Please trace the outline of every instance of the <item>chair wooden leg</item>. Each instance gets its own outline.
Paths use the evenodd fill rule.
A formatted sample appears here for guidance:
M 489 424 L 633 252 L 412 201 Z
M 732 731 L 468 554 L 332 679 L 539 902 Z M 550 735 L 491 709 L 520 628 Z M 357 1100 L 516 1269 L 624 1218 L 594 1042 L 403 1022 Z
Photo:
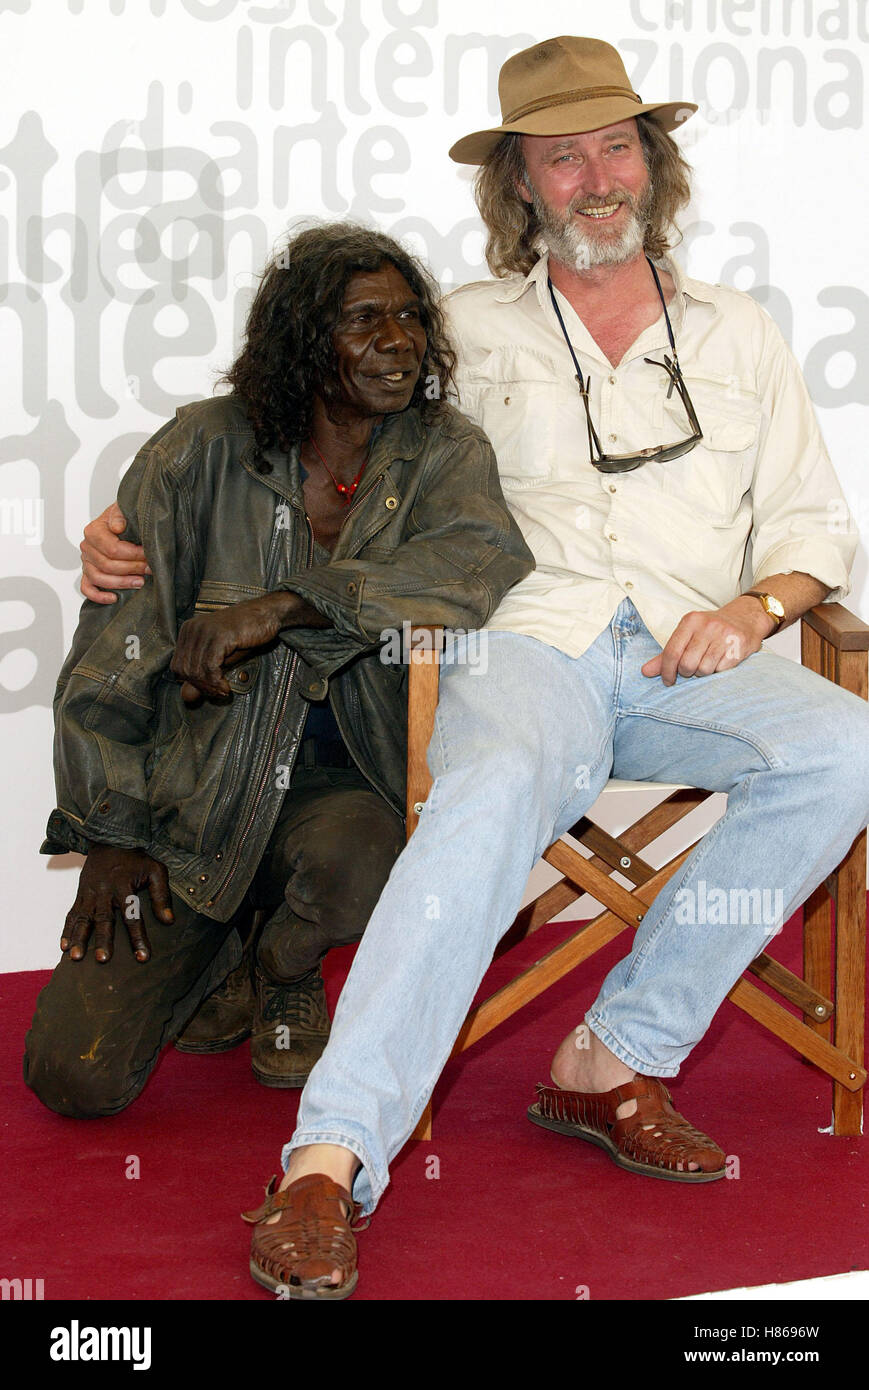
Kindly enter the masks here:
M 859 1094 L 867 1078 L 865 1069 L 857 1056 L 848 1055 L 808 1027 L 795 1015 L 743 977 L 738 980 L 728 994 L 730 1000 L 770 1031 L 793 1047 L 805 1057 L 826 1072 L 843 1089 Z
M 837 872 L 835 951 L 835 1003 L 834 1038 L 836 1046 L 853 1058 L 864 1058 L 866 938 L 866 831 L 858 836 Z M 862 1133 L 862 1090 L 852 1091 L 834 1082 L 833 1093 L 833 1134 L 838 1135 L 858 1135 Z
M 430 1140 L 432 1136 L 432 1102 L 430 1100 L 422 1114 L 412 1135 L 411 1138 L 415 1140 Z
M 810 896 L 804 906 L 803 952 L 804 977 L 807 984 L 819 994 L 828 999 L 832 998 L 833 978 L 832 957 L 831 904 L 825 884 L 821 884 Z M 806 1012 L 804 1022 L 828 1040 L 832 1031 L 829 1019 L 820 1019 Z
M 864 1060 L 865 1025 L 866 831 L 858 836 L 848 855 L 831 877 L 835 927 L 835 1014 L 833 1035 L 836 1047 L 849 1057 Z M 863 699 L 869 697 L 866 627 L 837 605 L 823 605 L 805 615 L 802 624 L 802 663 Z M 836 1083 L 833 1088 L 833 1134 L 856 1135 L 862 1134 L 862 1093 Z M 815 894 L 809 902 L 817 905 Z
M 834 1012 L 834 1004 L 831 998 L 810 987 L 806 980 L 790 971 L 764 951 L 748 966 L 748 971 L 771 987 L 777 994 L 803 1010 L 803 1018 L 810 1026 L 830 1019 Z M 821 1036 L 829 1036 L 821 1032 Z
M 629 926 L 635 927 L 637 920 L 651 904 L 660 889 L 682 865 L 696 846 L 691 845 L 658 871 L 631 896 L 620 890 L 629 903 L 627 919 L 608 909 L 580 929 L 470 1011 L 456 1041 L 452 1056 L 463 1051 L 612 940 Z M 574 851 L 568 851 L 578 861 L 572 870 L 568 861 L 565 866 L 568 873 L 574 873 L 577 881 L 585 878 L 588 861 L 582 860 Z M 603 900 L 604 890 L 592 883 L 590 889 L 599 902 Z

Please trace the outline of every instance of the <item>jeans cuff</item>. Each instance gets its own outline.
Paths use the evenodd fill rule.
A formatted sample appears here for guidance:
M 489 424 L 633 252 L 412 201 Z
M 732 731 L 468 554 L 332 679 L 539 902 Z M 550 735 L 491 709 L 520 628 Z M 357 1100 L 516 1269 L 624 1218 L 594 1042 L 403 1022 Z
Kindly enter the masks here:
M 585 1016 L 585 1021 L 597 1038 L 623 1063 L 642 1075 L 665 1077 L 676 1077 L 679 1072 L 679 1066 L 665 1066 L 649 1064 L 638 1059 L 618 1040 L 614 1036 L 602 1021 L 591 1010 L 590 1009 Z
M 374 1211 L 388 1183 L 388 1174 L 380 1177 L 364 1143 L 342 1131 L 328 1131 L 320 1129 L 308 1131 L 297 1130 L 292 1139 L 284 1145 L 281 1154 L 281 1166 L 286 1173 L 291 1152 L 300 1147 L 316 1144 L 330 1144 L 340 1146 L 353 1152 L 362 1165 L 354 1179 L 351 1194 L 354 1200 L 361 1204 L 363 1215 L 368 1216 Z

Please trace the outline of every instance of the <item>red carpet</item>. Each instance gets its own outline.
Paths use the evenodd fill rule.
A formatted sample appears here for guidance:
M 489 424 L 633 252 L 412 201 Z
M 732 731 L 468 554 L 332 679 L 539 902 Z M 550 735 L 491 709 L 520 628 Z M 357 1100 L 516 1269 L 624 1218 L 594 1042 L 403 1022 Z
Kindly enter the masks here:
M 830 1083 L 727 1002 L 673 1089 L 676 1106 L 739 1159 L 739 1178 L 691 1188 L 634 1176 L 617 1169 L 599 1149 L 534 1127 L 524 1117 L 537 1080 L 546 1080 L 552 1047 L 580 1020 L 604 973 L 626 948 L 619 940 L 602 956 L 549 992 L 447 1069 L 436 1093 L 434 1140 L 408 1144 L 394 1167 L 392 1185 L 360 1243 L 360 1286 L 353 1300 L 572 1300 L 586 1287 L 591 1300 L 662 1300 L 698 1292 L 830 1274 L 869 1267 L 869 1147 L 864 1139 L 832 1138 L 817 1131 L 830 1123 Z M 213 1059 L 166 1052 L 145 1091 L 129 1110 L 109 1120 L 75 1121 L 48 1113 L 25 1087 L 20 1077 L 21 1042 L 46 972 L 0 976 L 3 1005 L 4 1190 L 0 1277 L 43 1278 L 46 1299 L 269 1300 L 247 1273 L 248 1232 L 236 1213 L 255 1204 L 293 1126 L 298 1093 L 266 1090 L 251 1078 L 247 1045 Z M 562 924 L 544 929 L 491 971 L 488 984 L 501 982 L 508 968 L 535 959 L 570 930 Z M 327 976 L 332 1006 L 353 950 L 331 956 Z M 787 930 L 777 950 L 787 964 L 797 947 L 797 933 Z M 124 1177 L 130 1155 L 141 1161 L 138 1180 Z

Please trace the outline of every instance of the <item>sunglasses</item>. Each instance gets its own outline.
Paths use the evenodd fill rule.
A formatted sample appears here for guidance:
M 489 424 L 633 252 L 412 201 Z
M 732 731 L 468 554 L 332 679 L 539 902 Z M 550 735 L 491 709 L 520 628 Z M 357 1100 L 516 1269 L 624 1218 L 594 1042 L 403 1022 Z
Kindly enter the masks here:
M 664 369 L 669 379 L 667 399 L 671 398 L 674 388 L 678 394 L 686 413 L 692 432 L 690 436 L 673 444 L 653 446 L 630 454 L 607 454 L 602 450 L 599 438 L 592 421 L 589 402 L 589 390 L 592 379 L 585 380 L 569 337 L 549 279 L 548 286 L 552 303 L 576 370 L 575 377 L 578 383 L 586 414 L 590 462 L 600 472 L 610 474 L 631 471 L 650 461 L 665 461 L 677 458 L 692 450 L 704 436 L 679 365 L 674 337 L 659 278 L 654 266 L 647 258 L 662 303 L 672 354 L 672 358 L 665 353 L 662 362 L 644 357 L 644 362 Z

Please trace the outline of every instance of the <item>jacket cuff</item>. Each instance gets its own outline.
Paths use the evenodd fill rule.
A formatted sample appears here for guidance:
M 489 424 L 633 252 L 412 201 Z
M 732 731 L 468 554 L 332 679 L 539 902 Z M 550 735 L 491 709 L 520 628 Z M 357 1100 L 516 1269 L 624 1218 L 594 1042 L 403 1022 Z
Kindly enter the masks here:
M 90 843 L 104 843 L 126 848 L 145 848 L 151 841 L 150 812 L 147 803 L 105 786 L 96 797 L 83 821 L 59 807 L 49 817 L 46 840 L 41 850 L 44 854 L 73 850 L 87 855 Z
M 73 823 L 60 809 L 55 809 L 50 815 L 46 829 L 46 838 L 40 847 L 40 853 L 47 855 L 63 854 L 71 851 L 86 855 L 89 847 L 88 842 L 79 828 L 80 823 Z
M 327 618 L 336 630 L 346 638 L 355 638 L 357 642 L 370 643 L 371 640 L 361 627 L 359 619 L 364 583 L 364 575 L 336 571 L 328 572 L 329 566 L 320 566 L 317 570 L 316 579 L 311 571 L 296 574 L 279 584 L 277 588 L 291 591 L 309 603 Z
M 279 639 L 283 644 L 299 654 L 303 661 L 318 677 L 327 679 L 370 648 L 372 644 L 362 643 L 357 639 L 341 634 L 332 629 L 290 628 L 280 631 Z M 301 693 L 309 698 L 318 699 L 322 696 L 311 694 L 303 681 Z

